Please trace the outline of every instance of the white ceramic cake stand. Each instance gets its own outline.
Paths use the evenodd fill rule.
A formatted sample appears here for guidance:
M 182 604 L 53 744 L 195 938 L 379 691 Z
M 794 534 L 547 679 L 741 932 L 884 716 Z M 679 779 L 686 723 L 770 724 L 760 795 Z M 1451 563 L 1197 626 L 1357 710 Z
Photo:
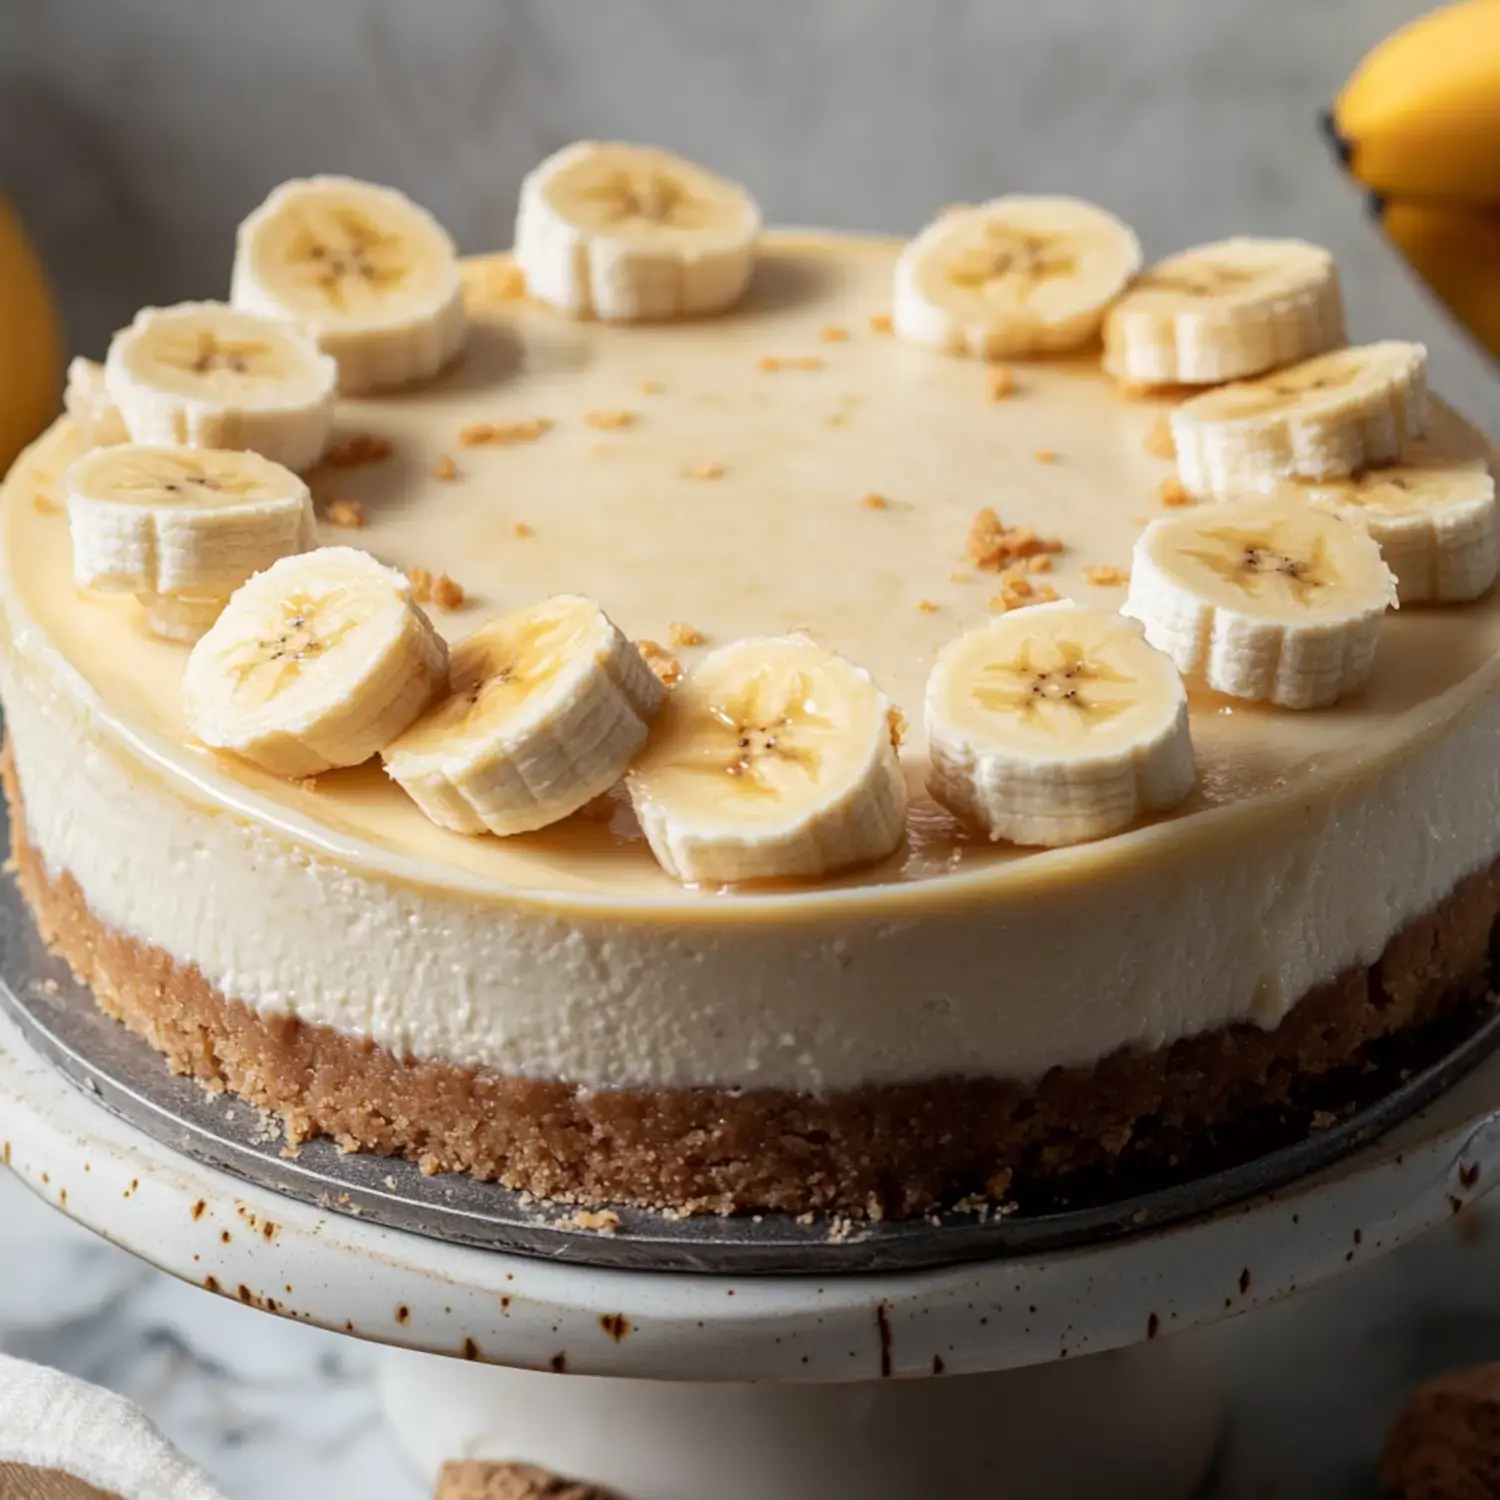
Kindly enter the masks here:
M 198 1164 L 108 1113 L 28 1048 L 13 1021 L 0 1016 L 0 1156 L 41 1198 L 158 1267 L 258 1308 L 393 1346 L 384 1373 L 385 1407 L 400 1444 L 425 1476 L 456 1456 L 521 1457 L 618 1486 L 635 1500 L 912 1500 L 913 1495 L 1185 1498 L 1198 1485 L 1212 1456 L 1220 1414 L 1212 1377 L 1170 1335 L 1271 1301 L 1399 1244 L 1456 1211 L 1500 1171 L 1500 1055 L 1494 1056 L 1421 1113 L 1341 1164 L 1269 1195 L 1172 1228 L 1062 1252 L 890 1275 L 745 1277 L 592 1269 L 444 1243 L 307 1205 Z

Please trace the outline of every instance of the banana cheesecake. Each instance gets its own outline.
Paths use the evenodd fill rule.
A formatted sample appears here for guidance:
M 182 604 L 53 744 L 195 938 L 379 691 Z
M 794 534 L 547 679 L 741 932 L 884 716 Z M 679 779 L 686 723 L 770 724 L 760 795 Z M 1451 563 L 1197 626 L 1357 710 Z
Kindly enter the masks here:
M 766 230 L 747 190 L 660 150 L 582 142 L 541 163 L 522 186 L 513 252 L 460 259 L 443 228 L 398 192 L 336 177 L 286 183 L 241 226 L 226 300 L 143 310 L 96 364 L 74 361 L 64 415 L 18 460 L 0 492 L 0 685 L 17 878 L 44 934 L 109 1012 L 188 1073 L 280 1117 L 292 1144 L 317 1135 L 565 1201 L 691 1211 L 787 1210 L 898 1216 L 1140 1158 L 1187 1159 L 1182 1144 L 1339 1077 L 1485 995 L 1500 888 L 1500 543 L 1490 442 L 1427 390 L 1425 350 L 1399 340 L 1349 347 L 1333 259 L 1300 241 L 1234 238 L 1147 264 L 1128 225 L 1076 199 L 1013 196 L 945 211 L 912 241 Z

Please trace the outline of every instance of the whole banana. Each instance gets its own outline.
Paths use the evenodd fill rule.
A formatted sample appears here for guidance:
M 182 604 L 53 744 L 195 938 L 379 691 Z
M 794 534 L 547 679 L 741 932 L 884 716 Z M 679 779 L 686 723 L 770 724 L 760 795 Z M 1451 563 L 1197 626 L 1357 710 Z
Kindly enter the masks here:
M 1449 310 L 1488 351 L 1500 358 L 1500 4 L 1494 0 L 1463 0 L 1415 21 L 1381 43 L 1362 62 L 1337 99 L 1326 123 L 1345 168 L 1371 193 L 1372 208 L 1385 233 Z

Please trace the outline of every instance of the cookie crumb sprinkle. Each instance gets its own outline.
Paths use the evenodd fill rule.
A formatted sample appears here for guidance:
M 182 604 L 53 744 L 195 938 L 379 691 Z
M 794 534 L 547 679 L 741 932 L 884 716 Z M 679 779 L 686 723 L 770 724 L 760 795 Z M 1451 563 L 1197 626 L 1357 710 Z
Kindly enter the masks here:
M 592 410 L 585 415 L 585 424 L 592 428 L 608 430 L 616 430 L 633 426 L 637 419 L 636 414 L 625 409 Z
M 929 599 L 923 598 L 917 601 L 916 607 L 919 612 L 926 613 L 937 613 L 941 607 Z
M 535 529 L 527 523 L 517 521 L 513 528 L 515 537 L 523 539 L 531 537 L 535 535 Z
M 1091 565 L 1084 569 L 1085 578 L 1092 584 L 1100 586 L 1118 586 L 1126 584 L 1129 580 L 1129 574 L 1115 565 Z
M 1157 489 L 1157 497 L 1163 506 L 1169 508 L 1180 508 L 1194 505 L 1194 500 L 1176 475 L 1171 475 Z
M 349 529 L 362 529 L 366 524 L 366 517 L 363 508 L 357 501 L 341 499 L 333 502 L 327 509 L 326 518 L 331 525 Z
M 810 371 L 823 369 L 824 363 L 820 358 L 809 356 L 778 356 L 766 355 L 757 362 L 762 371 L 770 373 L 789 370 L 798 371 Z
M 847 329 L 836 325 L 827 325 L 820 330 L 820 338 L 825 342 L 843 342 L 848 340 L 849 334 Z
M 675 647 L 686 648 L 701 646 L 707 643 L 708 638 L 705 634 L 689 624 L 679 621 L 674 621 L 669 624 L 668 633 L 670 643 Z
M 892 746 L 899 749 L 904 741 L 908 727 L 908 722 L 905 716 L 899 708 L 892 706 L 888 712 L 888 723 Z
M 461 428 L 458 435 L 460 446 L 471 447 L 489 445 L 505 446 L 536 441 L 553 428 L 552 420 L 545 418 L 533 418 L 507 423 L 473 422 Z
M 1046 448 L 1040 448 L 1034 451 L 1033 456 L 1035 462 L 1046 465 L 1054 464 L 1060 461 L 1060 456 L 1056 451 Z
M 455 610 L 462 606 L 466 597 L 464 588 L 444 572 L 438 575 L 432 586 L 432 597 L 438 608 L 446 611 Z
M 455 461 L 448 453 L 440 453 L 434 462 L 432 470 L 432 476 L 441 481 L 451 481 L 457 478 L 458 471 Z
M 660 394 L 664 389 L 663 383 L 655 379 L 646 378 L 641 380 L 639 388 L 642 394 L 649 395 Z
M 993 401 L 1004 400 L 1016 392 L 1016 382 L 1014 374 L 1010 367 L 1002 364 L 992 368 L 988 375 L 988 397 Z
M 869 319 L 869 327 L 872 332 L 883 335 L 890 335 L 894 333 L 893 319 L 890 314 L 884 313 L 873 314 Z
M 1060 539 L 1040 537 L 1033 527 L 1006 527 L 992 507 L 984 507 L 973 517 L 964 549 L 969 562 L 982 570 L 998 572 L 1017 559 L 1027 559 L 1039 555 L 1055 554 L 1063 550 Z
M 689 466 L 683 470 L 684 477 L 697 481 L 712 481 L 721 478 L 726 471 L 723 464 L 715 462 L 710 462 Z
M 428 603 L 432 601 L 433 593 L 433 575 L 426 568 L 414 567 L 406 570 L 406 577 L 411 588 L 413 601 L 420 603 Z
M 382 463 L 391 457 L 394 448 L 389 441 L 376 435 L 367 433 L 353 433 L 334 443 L 324 455 L 322 462 L 331 468 L 342 469 Z
M 890 502 L 887 497 L 877 492 L 871 492 L 865 495 L 861 503 L 864 508 L 877 511 L 882 511 L 890 508 Z
M 637 648 L 652 671 L 665 687 L 674 687 L 683 678 L 683 669 L 677 658 L 659 643 L 649 639 L 642 639 L 635 642 Z

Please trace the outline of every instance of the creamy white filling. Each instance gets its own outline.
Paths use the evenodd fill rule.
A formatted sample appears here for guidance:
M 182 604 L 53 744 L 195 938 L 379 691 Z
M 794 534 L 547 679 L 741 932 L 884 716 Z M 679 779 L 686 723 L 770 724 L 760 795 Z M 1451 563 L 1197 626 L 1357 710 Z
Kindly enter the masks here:
M 400 1053 L 597 1086 L 731 1086 L 826 1090 L 960 1074 L 1032 1078 L 1054 1065 L 1088 1064 L 1122 1047 L 1157 1048 L 1185 1035 L 1247 1018 L 1271 1026 L 1305 993 L 1352 964 L 1373 962 L 1395 932 L 1500 852 L 1500 697 L 1480 696 L 1439 734 L 1396 755 L 1384 775 L 1264 810 L 1234 838 L 1179 824 L 1171 859 L 1119 860 L 1087 880 L 1013 882 L 988 901 L 838 912 L 754 921 L 677 921 L 668 913 L 602 916 L 403 883 L 362 872 L 195 795 L 138 759 L 73 695 L 5 668 L 6 719 L 24 796 L 29 836 L 53 874 L 71 873 L 98 919 L 197 968 L 220 993 L 256 1008 L 359 1035 Z

